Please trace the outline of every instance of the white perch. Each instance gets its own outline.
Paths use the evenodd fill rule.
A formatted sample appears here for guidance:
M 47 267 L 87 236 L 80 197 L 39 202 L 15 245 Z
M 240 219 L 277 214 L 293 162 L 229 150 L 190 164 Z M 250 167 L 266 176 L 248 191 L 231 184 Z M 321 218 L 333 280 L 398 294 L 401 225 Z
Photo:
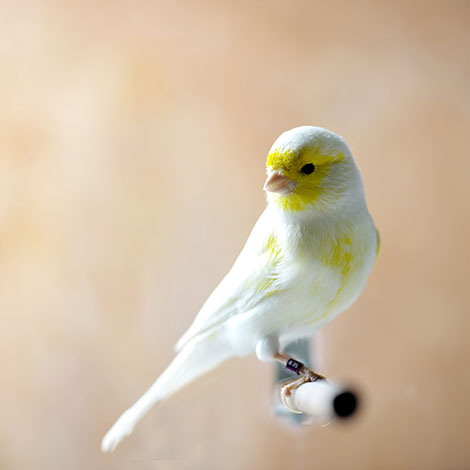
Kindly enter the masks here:
M 329 383 L 325 380 L 320 380 L 313 382 L 308 382 L 303 384 L 293 391 L 291 397 L 289 397 L 290 405 L 295 409 L 319 419 L 328 421 L 336 417 L 341 418 L 345 418 L 351 416 L 357 410 L 357 398 L 355 394 L 341 386 Z
M 329 383 L 324 376 L 318 374 L 309 369 L 302 363 L 290 357 L 284 353 L 276 353 L 275 360 L 280 363 L 288 370 L 299 376 L 281 385 L 281 400 L 288 409 L 295 413 L 304 413 L 312 416 L 318 419 L 329 421 L 335 417 L 342 418 L 346 418 L 352 416 L 357 409 L 358 401 L 357 397 L 354 392 L 336 384 Z

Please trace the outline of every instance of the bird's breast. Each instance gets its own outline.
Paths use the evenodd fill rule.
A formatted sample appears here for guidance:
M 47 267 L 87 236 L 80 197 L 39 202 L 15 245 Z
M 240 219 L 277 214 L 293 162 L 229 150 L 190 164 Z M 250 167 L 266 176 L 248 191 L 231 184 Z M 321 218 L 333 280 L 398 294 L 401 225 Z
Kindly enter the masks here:
M 297 232 L 290 240 L 286 240 L 284 269 L 287 274 L 286 279 L 295 293 L 290 299 L 294 308 L 298 311 L 300 316 L 309 318 L 313 322 L 321 320 L 336 314 L 345 309 L 355 300 L 365 286 L 366 281 L 375 259 L 376 247 L 376 232 L 370 216 L 367 214 L 354 220 L 342 220 L 335 224 L 331 223 L 317 224 L 303 229 L 304 233 Z

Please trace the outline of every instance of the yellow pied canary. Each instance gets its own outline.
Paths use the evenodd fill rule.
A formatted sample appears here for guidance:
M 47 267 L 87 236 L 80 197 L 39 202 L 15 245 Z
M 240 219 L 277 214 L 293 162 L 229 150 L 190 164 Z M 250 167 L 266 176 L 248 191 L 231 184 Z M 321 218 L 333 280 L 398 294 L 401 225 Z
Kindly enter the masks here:
M 113 451 L 124 437 L 132 432 L 136 424 L 153 405 L 167 398 L 177 390 L 231 357 L 255 353 L 260 360 L 269 361 L 288 344 L 296 340 L 309 337 L 323 324 L 350 306 L 363 290 L 378 252 L 379 237 L 366 205 L 361 176 L 350 151 L 343 138 L 323 128 L 303 126 L 284 132 L 274 143 L 267 157 L 267 179 L 263 188 L 267 193 L 268 205 L 258 220 L 238 258 L 229 272 L 205 302 L 192 324 L 176 345 L 177 355 L 168 367 L 136 403 L 123 413 L 102 440 L 102 451 Z

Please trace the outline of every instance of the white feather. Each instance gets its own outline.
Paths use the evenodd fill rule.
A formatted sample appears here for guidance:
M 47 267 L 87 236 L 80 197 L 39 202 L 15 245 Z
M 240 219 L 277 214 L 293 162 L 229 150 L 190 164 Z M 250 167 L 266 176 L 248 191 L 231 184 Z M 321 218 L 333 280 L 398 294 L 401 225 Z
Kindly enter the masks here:
M 267 196 L 270 203 L 257 222 L 233 267 L 207 300 L 191 326 L 178 342 L 176 347 L 179 352 L 174 360 L 146 393 L 128 410 L 119 419 L 102 440 L 102 451 L 113 450 L 125 435 L 130 434 L 136 424 L 152 406 L 229 357 L 254 353 L 257 344 L 268 338 L 282 347 L 293 340 L 309 336 L 321 325 L 348 307 L 358 296 L 364 287 L 376 256 L 377 246 L 377 233 L 366 206 L 360 174 L 349 150 L 343 139 L 324 129 L 305 126 L 283 133 L 272 147 L 296 152 L 307 146 L 320 146 L 328 152 L 341 152 L 346 158 L 332 169 L 322 185 L 323 193 L 320 201 L 298 212 L 281 210 L 275 204 L 272 196 Z M 341 237 L 348 240 L 353 263 L 346 275 L 339 267 L 329 265 L 324 259 L 324 253 L 334 253 Z M 263 343 L 263 350 L 270 350 Z

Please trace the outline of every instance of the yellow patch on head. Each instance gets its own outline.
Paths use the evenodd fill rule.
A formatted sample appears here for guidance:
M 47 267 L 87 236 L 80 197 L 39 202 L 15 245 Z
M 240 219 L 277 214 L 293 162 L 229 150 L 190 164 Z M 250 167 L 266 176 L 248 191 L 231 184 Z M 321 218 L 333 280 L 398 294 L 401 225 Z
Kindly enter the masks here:
M 275 149 L 270 152 L 267 158 L 267 168 L 272 171 L 278 171 L 291 180 L 297 182 L 297 187 L 292 193 L 286 194 L 273 194 L 272 196 L 278 206 L 285 210 L 294 211 L 300 211 L 307 205 L 317 201 L 321 198 L 323 191 L 322 182 L 327 176 L 333 165 L 344 159 L 344 155 L 340 153 L 333 155 L 326 154 L 316 147 L 309 147 L 298 152 L 287 149 Z M 314 164 L 315 168 L 312 174 L 306 175 L 301 173 L 301 168 L 308 163 Z

